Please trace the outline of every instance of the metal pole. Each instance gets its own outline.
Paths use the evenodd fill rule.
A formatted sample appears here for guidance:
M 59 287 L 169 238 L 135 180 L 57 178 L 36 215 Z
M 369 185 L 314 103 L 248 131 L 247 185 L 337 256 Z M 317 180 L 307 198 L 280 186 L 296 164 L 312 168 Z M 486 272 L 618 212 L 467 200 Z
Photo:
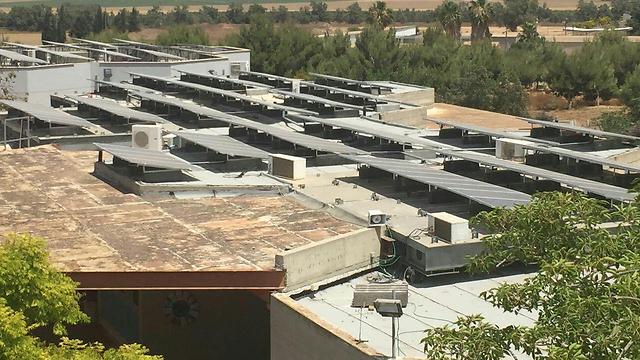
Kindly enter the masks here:
M 392 317 L 392 359 L 396 359 L 396 316 Z

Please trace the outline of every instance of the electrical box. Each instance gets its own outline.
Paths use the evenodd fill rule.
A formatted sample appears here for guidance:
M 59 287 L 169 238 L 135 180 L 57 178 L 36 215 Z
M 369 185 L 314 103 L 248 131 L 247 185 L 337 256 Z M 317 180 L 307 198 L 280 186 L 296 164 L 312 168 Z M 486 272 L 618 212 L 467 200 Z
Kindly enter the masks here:
M 272 154 L 271 157 L 270 172 L 272 175 L 295 180 L 304 179 L 306 172 L 306 159 L 304 158 L 281 154 Z
M 162 127 L 159 125 L 132 125 L 132 147 L 150 150 L 154 150 L 161 151 L 163 147 Z

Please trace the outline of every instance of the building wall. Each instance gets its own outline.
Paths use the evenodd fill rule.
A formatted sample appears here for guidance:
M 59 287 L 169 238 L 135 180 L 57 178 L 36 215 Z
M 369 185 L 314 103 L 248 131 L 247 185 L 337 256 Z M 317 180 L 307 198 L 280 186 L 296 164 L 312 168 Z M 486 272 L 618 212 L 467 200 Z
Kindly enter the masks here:
M 353 338 L 319 319 L 299 305 L 295 301 L 285 294 L 274 294 L 271 298 L 271 318 L 270 322 L 271 330 L 271 360 L 318 360 L 339 359 L 360 360 L 383 359 L 386 358 L 369 347 L 365 343 L 357 344 Z
M 172 322 L 172 317 L 168 315 L 170 308 L 168 298 L 176 292 L 170 291 L 143 291 L 140 297 L 140 342 L 149 347 L 154 354 L 162 354 L 166 360 L 231 359 L 269 359 L 269 313 L 266 302 L 257 294 L 250 291 L 197 291 L 189 292 L 197 302 L 197 316 L 193 322 L 181 325 Z M 268 292 L 261 297 L 267 298 Z
M 379 258 L 381 245 L 377 230 L 370 228 L 365 228 L 348 233 L 282 252 L 276 255 L 276 267 L 286 270 L 286 289 L 296 289 L 316 282 L 343 275 L 348 272 L 374 266 Z
M 3 77 L 10 73 L 15 73 L 15 78 L 9 92 L 18 99 L 43 104 L 50 104 L 50 94 L 64 95 L 68 95 L 85 93 L 93 90 L 94 86 L 90 79 L 92 73 L 96 67 L 95 62 L 80 63 L 59 65 L 52 65 L 23 68 L 6 68 L 0 70 Z
M 229 58 L 225 57 L 181 62 L 177 63 L 167 62 L 87 62 L 70 64 L 5 68 L 0 69 L 0 75 L 4 78 L 13 73 L 16 77 L 9 83 L 10 93 L 18 99 L 41 104 L 50 105 L 50 95 L 68 95 L 88 93 L 95 91 L 95 84 L 92 80 L 106 80 L 116 82 L 127 81 L 131 79 L 129 72 L 135 72 L 150 75 L 165 77 L 175 76 L 179 75 L 178 69 L 182 70 L 205 73 L 213 69 L 219 74 L 230 74 L 230 61 L 250 61 L 250 55 L 248 51 L 229 54 Z M 104 77 L 107 71 L 111 72 L 111 77 Z

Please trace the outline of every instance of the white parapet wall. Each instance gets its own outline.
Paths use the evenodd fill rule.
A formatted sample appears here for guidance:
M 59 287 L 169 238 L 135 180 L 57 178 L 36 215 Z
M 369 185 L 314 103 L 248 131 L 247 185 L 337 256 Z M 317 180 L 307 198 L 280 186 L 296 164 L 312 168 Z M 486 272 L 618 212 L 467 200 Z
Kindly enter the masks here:
M 380 255 L 380 240 L 376 229 L 367 228 L 358 230 L 280 253 L 276 255 L 276 267 L 286 271 L 285 286 L 286 291 L 302 288 L 311 284 L 353 271 L 366 269 L 376 265 Z

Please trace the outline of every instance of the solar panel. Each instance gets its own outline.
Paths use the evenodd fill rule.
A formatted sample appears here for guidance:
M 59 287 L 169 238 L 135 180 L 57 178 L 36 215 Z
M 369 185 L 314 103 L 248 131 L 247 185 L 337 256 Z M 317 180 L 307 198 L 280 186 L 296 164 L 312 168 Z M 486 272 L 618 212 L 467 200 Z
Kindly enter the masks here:
M 294 79 L 289 78 L 281 76 L 266 73 L 251 71 L 240 71 L 241 74 L 245 74 L 257 76 L 272 79 L 274 79 L 286 82 L 293 82 Z
M 372 100 L 379 102 L 394 103 L 399 104 L 410 107 L 420 107 L 417 105 L 408 103 L 396 100 L 390 99 L 380 96 L 372 94 L 329 86 L 307 81 L 300 81 L 300 85 L 304 85 L 310 87 L 327 90 L 336 93 L 340 93 L 354 97 Z
M 81 60 L 92 61 L 93 59 L 68 52 L 59 51 L 55 51 L 47 48 L 15 43 L 5 41 L 4 43 L 13 46 L 20 47 L 26 49 L 31 49 L 39 51 L 63 58 L 74 59 Z
M 495 130 L 473 125 L 461 123 L 453 121 L 441 119 L 435 119 L 430 117 L 426 117 L 426 119 L 437 124 L 441 125 L 478 133 L 487 135 L 498 138 L 508 138 L 512 139 L 523 140 L 540 143 L 552 145 L 558 145 L 558 143 L 553 141 L 544 140 L 521 135 L 513 134 L 503 131 Z
M 310 111 L 278 104 L 253 97 L 237 93 L 237 92 L 215 88 L 199 84 L 168 78 L 136 73 L 129 73 L 134 76 L 135 76 L 177 85 L 183 87 L 215 94 L 264 106 L 285 111 L 302 113 L 309 115 L 317 115 L 317 113 Z
M 419 129 L 410 129 L 359 118 L 325 118 L 302 116 L 295 116 L 305 121 L 315 122 L 327 125 L 357 132 L 362 134 L 366 134 L 391 141 L 401 144 L 409 144 L 427 148 L 453 148 L 452 146 L 423 138 Z
M 135 95 L 141 98 L 180 108 L 199 115 L 226 122 L 232 125 L 256 130 L 270 135 L 276 138 L 307 148 L 319 151 L 340 154 L 362 154 L 367 152 L 345 145 L 341 143 L 328 140 L 297 132 L 273 125 L 268 125 L 229 114 L 193 103 L 188 103 L 175 98 L 169 98 L 160 94 L 150 93 L 140 93 L 136 92 Z
M 568 187 L 589 193 L 597 194 L 609 199 L 621 201 L 632 201 L 636 195 L 629 193 L 627 189 L 615 186 L 556 172 L 495 157 L 478 153 L 470 152 L 464 152 L 441 149 L 436 151 L 443 155 L 475 162 L 489 166 L 511 170 L 523 174 L 555 181 Z
M 554 154 L 564 157 L 571 158 L 580 161 L 597 164 L 616 169 L 619 169 L 631 172 L 640 172 L 640 167 L 629 164 L 611 160 L 586 153 L 580 152 L 558 147 L 550 147 L 533 144 L 523 144 L 522 147 L 528 149 L 540 152 Z
M 616 138 L 635 141 L 640 140 L 640 137 L 603 131 L 595 129 L 587 128 L 559 122 L 547 121 L 520 117 L 519 118 L 532 124 L 540 125 L 544 127 L 548 127 L 571 131 L 579 133 L 591 135 L 604 138 Z
M 159 58 L 163 58 L 171 60 L 184 60 L 185 58 L 175 55 L 167 53 L 154 50 L 138 48 L 125 48 L 132 51 L 134 51 L 141 52 L 147 54 L 155 56 Z
M 121 105 L 114 101 L 100 98 L 90 98 L 71 95 L 67 97 L 85 105 L 116 115 L 123 118 L 136 121 L 166 124 L 170 124 L 170 122 L 156 115 L 140 111 Z
M 340 82 L 347 84 L 355 84 L 365 86 L 369 86 L 390 89 L 394 88 L 386 85 L 382 85 L 374 83 L 341 77 L 336 76 L 317 73 L 310 72 L 309 74 L 314 77 L 319 78 Z
M 274 87 L 262 83 L 239 79 L 230 78 L 223 76 L 216 75 L 210 74 L 197 73 L 178 69 L 176 70 L 182 73 L 189 75 L 208 79 L 212 79 L 220 81 L 246 86 L 258 88 L 263 88 L 270 89 Z
M 0 49 L 0 56 L 7 58 L 14 61 L 24 62 L 28 63 L 37 64 L 48 64 L 47 61 L 42 60 L 37 58 L 24 55 L 16 52 L 3 49 Z
M 122 159 L 134 164 L 141 166 L 146 166 L 165 169 L 184 170 L 190 170 L 194 169 L 194 166 L 188 162 L 173 155 L 167 152 L 162 151 L 145 149 L 119 145 L 99 143 L 93 144 L 99 149 L 107 152 L 118 158 Z
M 219 153 L 231 156 L 239 156 L 252 158 L 265 159 L 269 158 L 269 153 L 262 150 L 246 144 L 231 137 L 223 135 L 203 134 L 205 133 L 190 131 L 175 131 L 174 134 L 184 139 L 201 146 Z
M 92 48 L 88 47 L 80 46 L 64 43 L 55 42 L 46 40 L 42 40 L 43 43 L 60 46 L 81 50 L 89 52 L 99 53 L 116 57 L 132 60 L 141 60 L 140 58 L 126 54 L 114 51 L 109 50 Z
M 269 92 L 276 94 L 298 99 L 313 103 L 317 103 L 332 106 L 330 107 L 335 107 L 347 109 L 362 110 L 362 107 L 350 104 L 348 104 L 308 94 L 300 93 L 295 93 L 287 91 L 277 89 L 273 89 Z
M 341 156 L 354 162 L 361 163 L 425 184 L 437 187 L 459 195 L 492 208 L 503 207 L 509 208 L 514 206 L 527 204 L 531 198 L 528 194 L 458 175 L 441 170 L 430 168 L 422 164 L 418 164 L 407 160 L 403 160 L 383 158 L 378 158 L 371 156 L 359 156 L 341 155 Z
M 35 103 L 29 103 L 21 101 L 9 100 L 0 100 L 0 102 L 8 107 L 12 108 L 42 121 L 61 125 L 82 127 L 87 129 L 96 128 L 96 126 L 90 122 L 82 118 L 74 116 L 63 111 L 52 107 Z
M 79 38 L 75 38 L 71 37 L 70 39 L 76 41 L 77 41 L 88 44 L 104 47 L 113 49 L 117 49 L 117 46 L 116 46 L 112 44 L 102 42 L 90 40 Z
M 113 39 L 117 42 L 134 45 L 143 46 L 154 48 L 158 48 L 158 46 L 156 45 L 146 43 L 135 41 L 120 39 Z
M 93 81 L 99 84 L 104 85 L 115 87 L 120 89 L 129 91 L 148 92 L 157 92 L 156 90 L 129 83 L 124 82 L 120 82 L 116 83 L 116 82 L 105 81 L 101 80 L 91 79 Z

